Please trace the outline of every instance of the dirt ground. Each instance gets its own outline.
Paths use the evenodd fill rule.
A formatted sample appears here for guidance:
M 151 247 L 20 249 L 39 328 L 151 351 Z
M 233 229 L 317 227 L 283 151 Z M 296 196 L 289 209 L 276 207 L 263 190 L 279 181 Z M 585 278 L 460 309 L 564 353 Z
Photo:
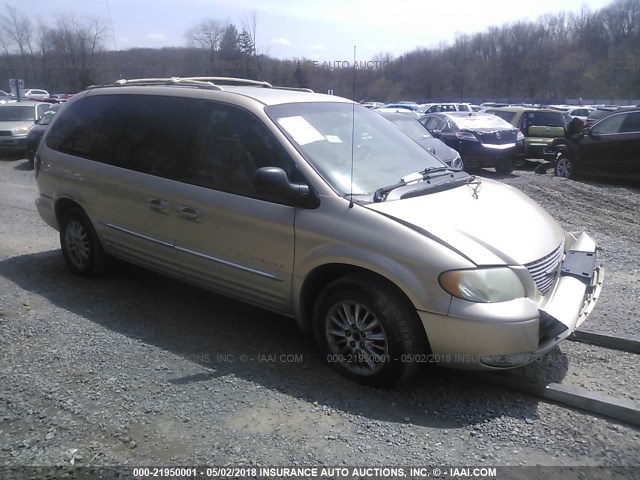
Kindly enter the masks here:
M 640 429 L 481 383 L 467 375 L 435 367 L 425 368 L 411 384 L 395 390 L 370 389 L 342 379 L 320 361 L 318 354 L 290 320 L 132 266 L 121 266 L 109 276 L 88 280 L 71 276 L 64 266 L 56 232 L 45 225 L 35 210 L 36 182 L 25 160 L 1 159 L 0 174 L 0 465 L 565 465 L 639 465 Z M 606 270 L 606 284 L 599 304 L 582 328 L 640 336 L 640 264 L 637 256 L 640 243 L 640 189 L 628 184 L 597 181 L 572 181 L 521 170 L 502 178 L 488 171 L 481 173 L 521 189 L 544 206 L 568 231 L 589 231 L 602 247 L 600 259 Z M 519 373 L 535 380 L 569 383 L 640 402 L 640 387 L 637 356 L 566 341 L 552 352 L 554 361 L 534 363 Z

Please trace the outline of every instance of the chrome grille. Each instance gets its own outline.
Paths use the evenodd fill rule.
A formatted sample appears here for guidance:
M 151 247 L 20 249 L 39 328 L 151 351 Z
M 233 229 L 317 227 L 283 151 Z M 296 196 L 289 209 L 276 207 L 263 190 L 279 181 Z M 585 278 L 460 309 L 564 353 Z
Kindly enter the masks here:
M 552 285 L 558 273 L 558 265 L 562 259 L 563 251 L 563 244 L 560 244 L 557 248 L 547 255 L 537 260 L 525 265 L 542 295 L 546 293 Z

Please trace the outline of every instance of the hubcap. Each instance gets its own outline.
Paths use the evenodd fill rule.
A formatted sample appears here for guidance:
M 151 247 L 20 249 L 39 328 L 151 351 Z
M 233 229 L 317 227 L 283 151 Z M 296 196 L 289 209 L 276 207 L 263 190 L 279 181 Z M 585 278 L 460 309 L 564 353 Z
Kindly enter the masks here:
M 331 353 L 336 356 L 336 361 L 353 374 L 364 376 L 372 375 L 380 371 L 387 364 L 388 346 L 386 334 L 382 325 L 374 313 L 361 303 L 352 301 L 341 301 L 333 306 L 327 315 L 326 328 L 326 335 Z
M 88 235 L 85 229 L 81 223 L 75 220 L 68 223 L 65 232 L 65 244 L 70 259 L 75 266 L 80 269 L 85 268 L 89 261 L 90 255 L 90 247 Z
M 571 173 L 571 164 L 569 160 L 565 157 L 562 157 L 557 160 L 557 170 L 558 176 L 565 177 L 569 177 Z

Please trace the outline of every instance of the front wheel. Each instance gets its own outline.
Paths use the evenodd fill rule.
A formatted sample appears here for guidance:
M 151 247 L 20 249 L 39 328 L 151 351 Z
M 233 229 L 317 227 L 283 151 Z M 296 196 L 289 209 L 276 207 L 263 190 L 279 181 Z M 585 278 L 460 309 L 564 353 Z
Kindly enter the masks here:
M 555 166 L 555 172 L 556 176 L 563 177 L 571 179 L 575 179 L 575 167 L 574 163 L 570 157 L 566 155 L 562 154 L 556 159 Z
M 416 372 L 420 364 L 417 360 L 421 354 L 426 354 L 428 349 L 425 334 L 415 309 L 404 295 L 386 281 L 363 274 L 353 274 L 334 281 L 322 291 L 315 304 L 313 320 L 314 334 L 319 348 L 326 360 L 333 368 L 346 377 L 363 384 L 375 386 L 389 386 L 410 379 Z

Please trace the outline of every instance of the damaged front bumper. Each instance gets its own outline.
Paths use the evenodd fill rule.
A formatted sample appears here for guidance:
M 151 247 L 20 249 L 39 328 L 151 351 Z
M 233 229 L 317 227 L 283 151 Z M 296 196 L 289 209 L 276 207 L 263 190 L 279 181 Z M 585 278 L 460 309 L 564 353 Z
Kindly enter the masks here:
M 544 296 L 538 293 L 537 298 L 522 298 L 500 303 L 472 303 L 457 299 L 452 300 L 449 316 L 418 311 L 429 340 L 432 353 L 432 361 L 444 366 L 476 370 L 511 368 L 527 364 L 544 354 L 573 333 L 591 313 L 600 295 L 604 278 L 604 269 L 596 264 L 597 246 L 594 240 L 583 232 L 578 236 L 567 234 L 563 259 L 558 268 L 558 276 L 552 289 Z

